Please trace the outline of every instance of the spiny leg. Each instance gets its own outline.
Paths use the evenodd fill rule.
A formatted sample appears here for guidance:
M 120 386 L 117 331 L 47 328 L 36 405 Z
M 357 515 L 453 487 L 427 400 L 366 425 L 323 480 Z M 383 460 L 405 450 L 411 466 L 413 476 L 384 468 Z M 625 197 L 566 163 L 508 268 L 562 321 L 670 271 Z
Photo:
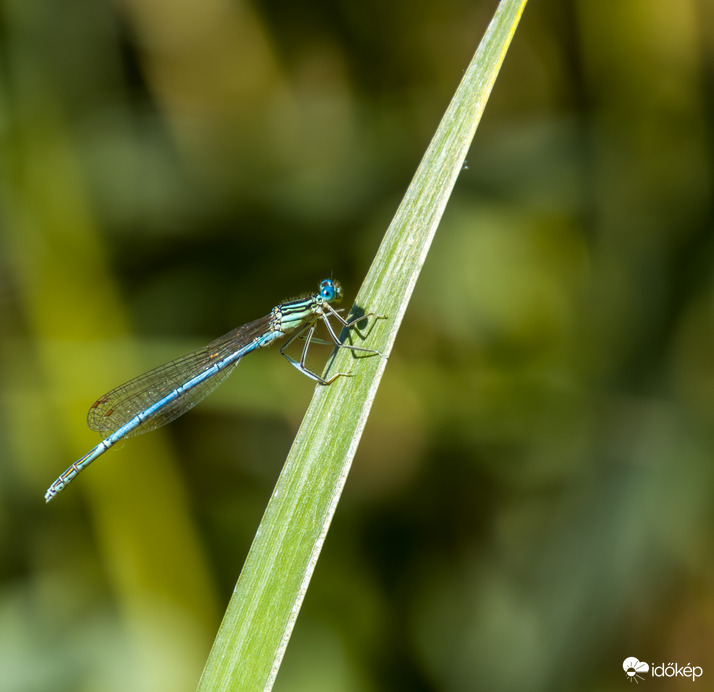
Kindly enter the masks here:
M 327 379 L 321 377 L 306 367 L 305 362 L 310 344 L 313 340 L 313 336 L 315 329 L 315 323 L 306 325 L 294 335 L 281 347 L 280 352 L 288 361 L 293 366 L 305 375 L 322 385 L 328 385 L 341 376 L 350 376 L 350 373 L 338 373 Z M 303 338 L 305 341 L 300 360 L 301 361 L 297 361 L 284 351 L 296 338 Z M 315 339 L 316 342 L 320 341 Z
M 386 358 L 381 352 L 375 349 L 370 349 L 347 344 L 343 343 L 336 334 L 333 327 L 329 321 L 327 313 L 323 312 L 321 316 L 335 344 L 339 348 L 346 348 L 355 351 L 372 354 L 376 354 Z M 330 305 L 323 306 L 346 328 L 349 329 L 360 322 L 370 317 L 374 317 L 378 319 L 386 319 L 386 316 L 369 313 L 359 316 L 354 319 L 349 321 L 344 318 Z

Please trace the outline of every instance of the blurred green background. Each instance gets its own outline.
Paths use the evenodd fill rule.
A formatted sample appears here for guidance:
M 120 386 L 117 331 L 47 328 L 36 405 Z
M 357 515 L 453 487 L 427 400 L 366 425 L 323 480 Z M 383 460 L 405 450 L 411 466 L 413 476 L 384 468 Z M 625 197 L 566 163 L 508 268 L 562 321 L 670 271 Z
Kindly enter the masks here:
M 50 3 L 4 0 L 0 4 L 0 576 L 0 689 L 15 691 L 178 691 L 194 689 L 247 551 L 313 388 L 273 350 L 252 355 L 216 393 L 176 423 L 113 449 L 47 507 L 42 495 L 55 476 L 99 441 L 84 423 L 88 405 L 113 386 L 258 316 L 329 275 L 341 278 L 351 302 L 416 166 L 497 4 L 492 0 L 302 2 L 203 0 Z M 278 679 L 278 691 L 620 690 L 626 685 L 623 658 L 703 666 L 705 677 L 714 672 L 714 202 L 714 5 L 706 0 L 532 0 L 523 19 L 416 290 Z

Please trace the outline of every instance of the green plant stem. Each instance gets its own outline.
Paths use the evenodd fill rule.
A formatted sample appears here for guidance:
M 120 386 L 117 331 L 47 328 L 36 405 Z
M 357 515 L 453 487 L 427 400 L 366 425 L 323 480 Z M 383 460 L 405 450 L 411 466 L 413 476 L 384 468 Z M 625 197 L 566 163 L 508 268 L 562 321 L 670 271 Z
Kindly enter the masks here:
M 381 356 L 355 357 L 348 349 L 340 349 L 335 356 L 329 372 L 354 372 L 352 377 L 340 377 L 331 385 L 317 387 L 259 528 L 213 646 L 200 683 L 199 690 L 271 690 L 333 516 L 340 497 L 380 381 L 388 360 Z M 371 322 L 366 342 L 355 345 L 378 349 L 388 357 L 438 225 L 464 161 L 499 70 L 527 0 L 502 0 L 471 64 L 465 74 L 385 236 L 357 298 L 359 308 L 388 316 Z

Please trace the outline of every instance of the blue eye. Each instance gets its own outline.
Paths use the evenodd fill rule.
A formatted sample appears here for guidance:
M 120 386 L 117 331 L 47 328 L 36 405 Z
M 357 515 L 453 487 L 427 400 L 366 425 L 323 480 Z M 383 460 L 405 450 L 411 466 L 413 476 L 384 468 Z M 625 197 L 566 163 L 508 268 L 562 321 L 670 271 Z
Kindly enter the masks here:
M 333 300 L 335 296 L 335 288 L 331 280 L 323 280 L 320 285 L 320 294 L 325 301 L 329 302 Z
M 343 290 L 341 284 L 335 279 L 324 279 L 319 286 L 319 297 L 326 303 L 340 303 L 343 297 Z

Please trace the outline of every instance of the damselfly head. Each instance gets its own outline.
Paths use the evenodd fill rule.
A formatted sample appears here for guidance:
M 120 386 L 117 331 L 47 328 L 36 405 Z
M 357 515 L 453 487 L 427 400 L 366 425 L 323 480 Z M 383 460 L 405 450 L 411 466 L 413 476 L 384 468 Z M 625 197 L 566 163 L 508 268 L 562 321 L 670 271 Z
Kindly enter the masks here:
M 325 303 L 338 303 L 342 300 L 343 294 L 343 290 L 340 282 L 334 279 L 325 279 L 320 283 L 319 290 L 319 294 Z

